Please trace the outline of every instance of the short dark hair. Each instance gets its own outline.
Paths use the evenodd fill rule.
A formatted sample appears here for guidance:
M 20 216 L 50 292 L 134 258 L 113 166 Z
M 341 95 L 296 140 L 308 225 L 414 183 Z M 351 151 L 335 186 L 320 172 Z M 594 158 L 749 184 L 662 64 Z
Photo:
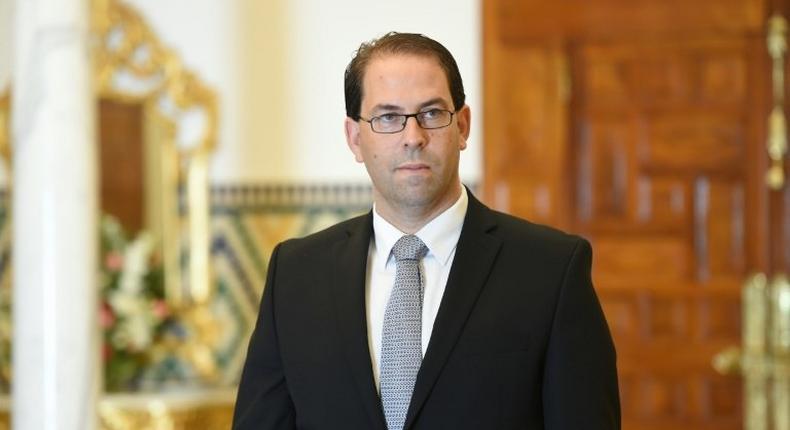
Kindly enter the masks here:
M 365 70 L 370 61 L 377 56 L 391 54 L 407 54 L 425 56 L 435 58 L 445 73 L 455 110 L 461 109 L 465 103 L 465 96 L 462 79 L 456 62 L 451 53 L 440 43 L 422 34 L 390 32 L 381 37 L 361 44 L 345 71 L 344 80 L 346 115 L 356 121 L 360 119 L 361 104 L 363 93 L 362 89 Z

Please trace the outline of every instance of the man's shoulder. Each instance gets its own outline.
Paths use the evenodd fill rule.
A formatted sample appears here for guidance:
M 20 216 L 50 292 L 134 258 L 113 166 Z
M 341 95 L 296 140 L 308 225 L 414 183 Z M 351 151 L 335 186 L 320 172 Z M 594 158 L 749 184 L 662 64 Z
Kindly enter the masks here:
M 347 239 L 350 234 L 357 232 L 362 232 L 370 222 L 368 213 L 345 220 L 317 232 L 302 237 L 289 239 L 283 242 L 279 245 L 281 249 L 290 252 L 297 252 L 302 253 L 307 251 L 326 250 L 333 244 L 342 240 Z
M 500 238 L 503 242 L 521 247 L 536 248 L 545 251 L 555 250 L 565 253 L 581 245 L 587 245 L 587 240 L 577 235 L 569 233 L 554 227 L 537 223 L 489 208 L 489 215 L 494 221 L 495 227 L 489 232 Z
M 585 258 L 592 255 L 592 250 L 588 241 L 577 235 L 571 234 L 550 226 L 540 224 L 511 215 L 493 210 L 489 210 L 487 217 L 490 223 L 486 233 L 499 242 L 499 257 L 501 264 L 513 271 L 527 271 L 533 275 L 551 273 L 560 276 L 577 255 Z

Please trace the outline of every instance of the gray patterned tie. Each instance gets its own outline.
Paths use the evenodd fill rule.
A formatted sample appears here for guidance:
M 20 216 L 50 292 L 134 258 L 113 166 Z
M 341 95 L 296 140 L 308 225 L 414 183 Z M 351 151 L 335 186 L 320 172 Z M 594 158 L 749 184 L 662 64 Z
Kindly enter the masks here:
M 380 381 L 382 402 L 388 430 L 402 430 L 422 358 L 421 342 L 423 289 L 419 265 L 422 258 L 426 255 L 428 248 L 417 236 L 407 235 L 400 238 L 393 247 L 392 252 L 396 260 L 396 274 L 394 286 L 385 311 L 383 326 Z

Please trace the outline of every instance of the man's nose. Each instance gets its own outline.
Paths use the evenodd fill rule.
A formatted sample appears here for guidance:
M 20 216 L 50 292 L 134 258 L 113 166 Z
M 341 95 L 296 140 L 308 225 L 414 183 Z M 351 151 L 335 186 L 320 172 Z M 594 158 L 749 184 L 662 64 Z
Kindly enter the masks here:
M 421 147 L 425 145 L 427 138 L 426 130 L 421 127 L 416 117 L 407 117 L 405 127 L 402 132 L 403 136 L 403 142 L 404 146 Z

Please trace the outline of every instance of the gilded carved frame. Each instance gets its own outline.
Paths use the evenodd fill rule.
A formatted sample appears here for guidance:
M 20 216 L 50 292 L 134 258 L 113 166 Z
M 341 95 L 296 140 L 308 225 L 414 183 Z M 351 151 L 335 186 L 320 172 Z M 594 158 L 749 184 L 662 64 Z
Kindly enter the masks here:
M 205 304 L 210 296 L 210 292 L 208 165 L 209 155 L 215 146 L 217 129 L 217 96 L 193 74 L 185 68 L 176 54 L 163 46 L 137 12 L 116 0 L 93 0 L 91 21 L 95 44 L 93 51 L 96 91 L 99 97 L 120 101 L 142 103 L 144 107 L 144 137 L 146 149 L 146 165 L 155 167 L 146 169 L 146 189 L 151 191 L 146 198 L 146 226 L 161 240 L 163 261 L 165 265 L 165 285 L 168 298 L 177 308 L 191 303 Z M 186 117 L 202 119 L 202 126 L 198 134 L 185 145 L 178 139 L 185 129 L 184 121 Z M 181 257 L 184 243 L 186 247 L 188 265 L 186 279 L 182 278 Z M 184 184 L 185 213 L 179 214 L 179 184 Z M 123 82 L 139 84 L 142 89 L 132 90 L 124 87 Z

